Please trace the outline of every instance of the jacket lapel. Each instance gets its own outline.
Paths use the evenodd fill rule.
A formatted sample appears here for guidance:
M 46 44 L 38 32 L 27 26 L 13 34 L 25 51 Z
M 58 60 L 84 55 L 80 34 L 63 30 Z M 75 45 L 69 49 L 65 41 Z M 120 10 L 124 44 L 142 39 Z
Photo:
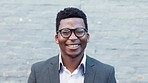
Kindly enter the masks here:
M 87 56 L 86 61 L 86 70 L 84 79 L 84 83 L 93 83 L 95 76 L 95 72 L 93 68 L 94 66 L 93 62 L 90 57 Z
M 58 56 L 57 56 L 53 58 L 52 58 L 49 64 L 50 64 L 49 69 L 49 73 L 50 83 L 60 83 L 59 74 L 59 69 L 58 71 L 59 65 Z

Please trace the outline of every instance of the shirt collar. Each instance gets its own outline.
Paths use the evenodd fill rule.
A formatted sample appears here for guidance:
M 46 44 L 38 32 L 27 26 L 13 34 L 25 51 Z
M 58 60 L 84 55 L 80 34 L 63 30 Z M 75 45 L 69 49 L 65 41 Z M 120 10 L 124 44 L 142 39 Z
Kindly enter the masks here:
M 79 66 L 77 67 L 81 66 L 79 67 L 82 67 L 83 71 L 84 74 L 86 71 L 86 54 L 85 52 L 82 60 Z M 62 66 L 64 66 L 63 61 L 62 63 L 61 52 L 59 55 L 59 71 L 62 71 Z

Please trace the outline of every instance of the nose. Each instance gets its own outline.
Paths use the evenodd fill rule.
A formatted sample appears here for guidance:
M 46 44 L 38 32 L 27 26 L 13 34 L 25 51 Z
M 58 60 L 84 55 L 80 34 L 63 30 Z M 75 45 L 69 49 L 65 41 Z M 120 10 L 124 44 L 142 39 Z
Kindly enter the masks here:
M 76 40 L 77 38 L 77 36 L 73 33 L 75 32 L 72 32 L 69 38 L 71 40 Z

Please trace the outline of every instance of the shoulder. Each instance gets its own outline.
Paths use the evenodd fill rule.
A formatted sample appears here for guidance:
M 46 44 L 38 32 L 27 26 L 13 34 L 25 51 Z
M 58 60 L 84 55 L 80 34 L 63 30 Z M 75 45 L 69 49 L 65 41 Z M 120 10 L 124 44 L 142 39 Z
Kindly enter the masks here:
M 87 64 L 93 67 L 94 70 L 99 71 L 106 72 L 110 71 L 114 71 L 114 67 L 108 64 L 106 64 L 102 62 L 100 62 L 100 61 L 88 56 L 87 57 Z
M 33 69 L 37 72 L 41 72 L 39 71 L 44 70 L 51 66 L 53 64 L 58 62 L 58 56 L 53 56 L 55 57 L 52 57 L 44 61 L 37 62 L 32 65 L 32 69 Z

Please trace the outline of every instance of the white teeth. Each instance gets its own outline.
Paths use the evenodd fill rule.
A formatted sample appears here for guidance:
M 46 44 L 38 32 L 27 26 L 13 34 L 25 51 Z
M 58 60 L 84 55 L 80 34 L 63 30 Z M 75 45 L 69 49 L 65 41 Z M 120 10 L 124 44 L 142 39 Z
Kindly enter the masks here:
M 77 47 L 79 45 L 73 45 L 73 47 Z
M 78 45 L 67 45 L 70 47 L 78 47 L 80 45 L 76 44 Z

